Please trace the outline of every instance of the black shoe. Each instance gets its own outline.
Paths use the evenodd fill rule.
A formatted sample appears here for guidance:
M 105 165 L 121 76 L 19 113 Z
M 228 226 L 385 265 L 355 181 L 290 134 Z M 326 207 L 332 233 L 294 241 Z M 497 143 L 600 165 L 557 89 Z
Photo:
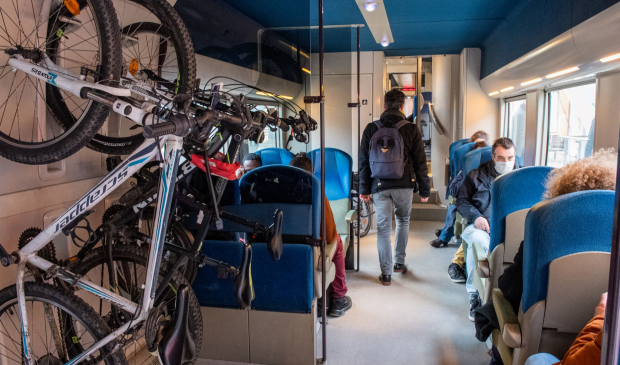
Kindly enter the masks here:
M 439 248 L 443 246 L 447 246 L 448 244 L 448 242 L 442 241 L 442 240 L 438 238 L 430 242 L 430 244 L 432 247 Z
M 452 282 L 459 283 L 464 283 L 466 280 L 466 278 L 464 270 L 462 267 L 455 263 L 451 263 L 448 269 L 448 273 L 450 278 Z
M 391 285 L 391 275 L 380 275 L 379 278 L 380 282 L 385 286 L 387 286 Z
M 331 303 L 329 307 L 328 315 L 334 317 L 339 317 L 345 314 L 345 312 L 349 310 L 352 306 L 352 299 L 348 296 L 340 298 L 332 298 Z
M 440 229 L 436 229 L 435 232 L 436 237 L 439 237 L 441 234 L 442 230 Z
M 399 263 L 395 264 L 394 263 L 393 272 L 402 273 L 404 273 L 403 274 L 407 272 L 407 268 L 405 264 L 397 264 Z
M 470 321 L 474 321 L 474 318 L 476 310 L 481 306 L 481 301 L 478 293 L 474 294 L 470 294 L 470 306 L 469 317 Z

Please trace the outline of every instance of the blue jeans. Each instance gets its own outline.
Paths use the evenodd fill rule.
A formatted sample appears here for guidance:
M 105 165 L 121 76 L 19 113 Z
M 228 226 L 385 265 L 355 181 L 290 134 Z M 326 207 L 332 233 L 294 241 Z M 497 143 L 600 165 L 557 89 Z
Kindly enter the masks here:
M 444 226 L 440 235 L 439 239 L 445 242 L 449 242 L 454 235 L 454 225 L 456 218 L 456 205 L 449 204 L 447 212 Z
M 469 224 L 464 230 L 461 235 L 462 239 L 467 242 L 466 261 L 467 276 L 466 287 L 467 290 L 470 295 L 477 293 L 477 289 L 473 283 L 474 275 L 475 263 L 473 249 L 473 243 L 476 242 L 480 243 L 483 248 L 488 253 L 490 242 L 490 234 L 475 227 L 474 224 Z
M 377 245 L 381 270 L 383 275 L 391 275 L 393 268 L 391 238 L 390 236 L 392 227 L 392 211 L 394 211 L 396 218 L 395 246 L 394 261 L 398 264 L 405 264 L 406 248 L 408 241 L 410 216 L 412 204 L 413 193 L 413 189 L 390 189 L 376 193 L 372 195 L 377 219 Z
M 550 365 L 555 363 L 559 361 L 561 361 L 551 354 L 543 353 L 538 353 L 540 354 L 535 354 L 529 357 L 525 363 L 524 365 Z

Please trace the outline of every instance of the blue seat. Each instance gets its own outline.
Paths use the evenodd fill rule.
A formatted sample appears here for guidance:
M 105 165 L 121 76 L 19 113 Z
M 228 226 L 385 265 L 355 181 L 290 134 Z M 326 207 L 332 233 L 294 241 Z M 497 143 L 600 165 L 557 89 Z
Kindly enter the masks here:
M 291 152 L 281 148 L 275 148 L 267 148 L 254 152 L 259 155 L 260 155 L 262 160 L 263 166 L 272 165 L 288 165 L 294 156 Z
M 467 143 L 470 143 L 468 139 L 462 139 L 452 143 L 449 148 L 450 170 L 450 181 L 458 174 L 457 165 L 456 150 L 463 145 Z
M 464 162 L 462 167 L 464 176 L 466 176 L 473 170 L 478 168 L 482 164 L 492 159 L 491 153 L 492 147 L 485 147 L 469 151 L 464 157 Z
M 575 337 L 592 317 L 592 312 L 600 300 L 600 295 L 607 290 L 612 239 L 615 193 L 611 191 L 592 190 L 571 193 L 541 202 L 532 207 L 526 217 L 523 253 L 523 290 L 520 313 L 515 315 L 498 288 L 493 291 L 493 299 L 500 323 L 501 332 L 492 337 L 505 363 L 521 365 L 533 354 L 546 351 L 561 359 Z
M 511 264 L 523 238 L 524 233 L 525 217 L 530 208 L 542 200 L 545 189 L 545 183 L 549 173 L 554 168 L 543 166 L 538 166 L 518 169 L 497 178 L 491 189 L 491 202 L 492 210 L 490 218 L 491 231 L 490 236 L 490 245 L 488 257 L 481 246 L 474 244 L 475 274 L 474 283 L 477 287 L 484 304 L 490 299 L 492 290 L 497 287 L 498 278 L 503 272 L 506 265 Z M 510 230 L 509 236 L 505 233 Z
M 475 144 L 474 142 L 470 142 L 464 144 L 457 148 L 456 149 L 454 153 L 455 163 L 456 161 L 455 165 L 454 176 L 455 176 L 463 169 L 465 161 L 465 155 L 470 152 L 473 148 Z
M 200 305 L 205 306 L 229 308 L 241 308 L 237 300 L 234 290 L 234 279 L 227 277 L 218 277 L 217 267 L 206 265 L 198 270 L 196 278 L 192 286 Z M 216 260 L 224 262 L 236 267 L 241 263 L 242 257 L 243 247 L 242 243 L 233 241 L 205 241 L 201 248 L 201 253 Z
M 282 231 L 284 238 L 284 251 L 279 261 L 274 261 L 269 257 L 266 245 L 260 244 L 253 244 L 252 274 L 256 296 L 252 304 L 252 309 L 273 311 L 307 313 L 311 311 L 313 299 L 320 296 L 321 275 L 318 248 L 309 245 L 308 239 L 318 239 L 320 226 L 320 188 L 318 179 L 313 175 L 295 167 L 279 165 L 259 167 L 244 175 L 240 181 L 242 204 L 224 207 L 224 211 L 270 226 L 273 221 L 273 214 L 277 208 L 284 212 Z M 326 268 L 329 286 L 335 275 L 335 266 L 331 260 L 336 246 L 331 244 L 326 250 Z M 228 221 L 224 221 L 224 230 L 238 232 L 252 232 L 250 228 Z

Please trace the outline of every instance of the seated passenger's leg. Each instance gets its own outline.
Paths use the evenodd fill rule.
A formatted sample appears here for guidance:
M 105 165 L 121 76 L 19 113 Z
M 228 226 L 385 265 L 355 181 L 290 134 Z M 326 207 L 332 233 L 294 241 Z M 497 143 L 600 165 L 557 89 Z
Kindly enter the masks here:
M 464 256 L 463 245 L 461 244 L 458 249 L 454 256 L 448 269 L 448 273 L 451 280 L 456 283 L 465 283 L 466 279 L 464 267 L 465 267 L 465 260 Z
M 384 285 L 390 285 L 392 270 L 392 254 L 390 233 L 392 228 L 392 217 L 393 203 L 389 191 L 382 191 L 372 195 L 377 219 L 377 246 L 382 276 L 380 277 L 381 281 Z
M 438 248 L 442 246 L 446 246 L 451 239 L 454 235 L 454 228 L 453 228 L 455 217 L 455 212 L 457 206 L 450 204 L 447 211 L 444 226 L 439 237 L 431 242 L 431 246 Z
M 331 303 L 328 314 L 337 317 L 342 316 L 347 310 L 351 308 L 352 304 L 350 297 L 346 296 L 348 289 L 346 285 L 345 256 L 342 241 L 339 234 L 337 236 L 337 248 L 332 259 L 335 266 L 335 277 L 331 285 Z
M 529 357 L 525 363 L 524 365 L 550 365 L 558 362 L 561 361 L 554 356 L 550 354 L 544 353 L 538 353 L 540 354 L 535 354 Z
M 395 206 L 395 215 L 396 225 L 395 238 L 394 271 L 403 273 L 407 271 L 405 264 L 406 250 L 408 242 L 409 233 L 410 215 L 412 206 L 413 190 L 409 189 L 396 189 L 391 191 L 392 196 Z
M 473 283 L 475 263 L 473 255 L 473 243 L 478 241 L 487 253 L 490 243 L 490 235 L 485 231 L 478 229 L 472 224 L 468 225 L 462 233 L 463 240 L 467 242 L 467 258 L 466 263 L 467 275 L 466 288 L 470 296 L 470 313 L 469 317 L 473 322 L 475 311 L 481 304 L 479 294 Z

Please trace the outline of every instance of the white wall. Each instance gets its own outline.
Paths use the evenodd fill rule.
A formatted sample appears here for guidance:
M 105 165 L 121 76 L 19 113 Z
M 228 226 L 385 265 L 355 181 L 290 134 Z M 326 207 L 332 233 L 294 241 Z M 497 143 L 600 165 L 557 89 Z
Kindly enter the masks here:
M 599 75 L 597 83 L 597 88 L 595 120 L 594 151 L 603 148 L 613 148 L 618 150 L 618 142 L 620 126 L 620 103 L 618 103 L 618 95 L 620 95 L 620 71 L 611 73 Z
M 492 139 L 498 138 L 500 133 L 500 101 L 490 97 L 483 91 L 480 84 L 481 50 L 477 48 L 465 48 L 461 54 L 461 69 L 460 73 L 461 81 L 461 96 L 460 100 L 462 105 L 463 131 L 458 131 L 458 138 L 466 138 L 476 131 L 481 129 L 486 131 Z

